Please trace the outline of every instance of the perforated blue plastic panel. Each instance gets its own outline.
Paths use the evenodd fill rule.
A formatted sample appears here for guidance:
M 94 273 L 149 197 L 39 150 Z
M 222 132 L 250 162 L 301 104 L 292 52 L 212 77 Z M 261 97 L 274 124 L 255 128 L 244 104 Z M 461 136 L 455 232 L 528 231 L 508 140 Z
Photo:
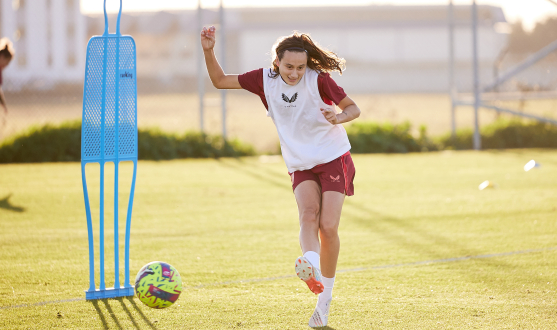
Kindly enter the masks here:
M 90 39 L 87 51 L 87 55 L 82 128 L 82 161 L 89 161 L 114 160 L 117 156 L 120 160 L 124 158 L 137 157 L 137 124 L 136 81 L 136 52 L 134 40 L 129 36 L 118 37 L 114 35 L 94 37 Z M 119 51 L 119 63 L 117 71 L 116 57 L 117 43 Z M 118 152 L 116 152 L 116 135 L 118 135 Z M 118 115 L 118 133 L 116 129 L 116 119 Z M 104 140 L 101 136 L 104 128 Z M 101 154 L 102 148 L 104 152 L 104 158 Z
M 137 98 L 136 53 L 135 42 L 131 36 L 122 36 L 119 29 L 122 6 L 122 1 L 120 0 L 120 11 L 118 15 L 116 33 L 109 35 L 105 1 L 105 30 L 103 35 L 92 37 L 87 45 L 82 121 L 81 152 L 81 165 L 83 188 L 87 222 L 89 249 L 90 286 L 86 293 L 86 299 L 98 299 L 134 295 L 134 290 L 129 281 L 129 251 L 131 219 L 137 169 Z M 114 287 L 105 288 L 104 233 L 104 166 L 106 162 L 114 162 L 114 270 L 115 274 Z M 120 161 L 133 161 L 134 167 L 126 218 L 125 249 L 125 265 L 124 286 L 120 287 L 119 262 L 118 206 L 119 166 Z M 100 195 L 99 244 L 99 274 L 100 282 L 98 290 L 95 282 L 93 228 L 85 170 L 86 163 L 100 163 Z

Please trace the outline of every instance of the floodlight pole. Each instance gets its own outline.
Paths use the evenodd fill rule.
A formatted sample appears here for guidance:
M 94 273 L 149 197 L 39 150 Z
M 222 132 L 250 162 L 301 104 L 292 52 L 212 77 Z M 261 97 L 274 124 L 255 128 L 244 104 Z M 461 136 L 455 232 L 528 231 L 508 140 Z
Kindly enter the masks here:
M 557 40 L 552 42 L 543 48 L 527 58 L 523 61 L 514 67 L 498 77 L 493 83 L 483 88 L 484 93 L 494 89 L 498 86 L 502 84 L 539 61 L 547 56 L 557 50 Z
M 449 26 L 449 91 L 451 102 L 451 135 L 454 140 L 456 136 L 456 113 L 455 115 L 456 105 L 455 103 L 456 95 L 455 77 L 454 70 L 454 8 L 453 1 L 449 0 L 448 14 Z
M 474 125 L 473 146 L 475 150 L 481 150 L 481 139 L 479 131 L 479 124 L 478 115 L 480 104 L 479 77 L 478 70 L 478 42 L 477 31 L 478 27 L 477 10 L 476 0 L 473 0 L 472 5 L 472 25 L 473 47 L 473 67 L 474 87 L 473 85 L 474 93 Z
M 479 83 L 478 44 L 478 38 L 477 33 L 478 25 L 476 0 L 473 0 L 472 5 L 473 64 L 474 94 L 474 101 L 472 102 L 461 100 L 457 98 L 457 93 L 451 100 L 454 106 L 474 106 L 474 130 L 473 141 L 474 149 L 481 150 L 481 136 L 479 132 L 478 113 L 479 108 L 490 109 L 499 112 L 503 112 L 522 117 L 534 119 L 543 122 L 557 125 L 557 121 L 552 119 L 530 115 L 514 110 L 503 108 L 485 103 L 481 98 L 483 92 L 487 92 L 494 89 L 547 56 L 557 50 L 557 41 L 552 42 L 500 76 L 496 77 L 494 82 L 480 89 Z M 557 0 L 547 0 L 551 3 L 557 5 Z M 451 6 L 453 0 L 449 0 Z
M 226 72 L 225 65 L 226 53 L 225 49 L 226 47 L 226 43 L 225 39 L 226 33 L 224 17 L 224 11 L 223 0 L 220 0 L 219 12 L 220 32 L 220 56 L 221 60 L 220 64 L 224 72 Z M 227 93 L 226 89 L 221 89 L 221 97 L 222 119 L 222 135 L 225 140 L 227 135 L 226 126 L 226 118 L 227 114 L 226 107 L 226 99 Z
M 198 84 L 199 109 L 200 123 L 200 131 L 204 133 L 204 91 L 205 93 L 204 86 L 204 54 L 202 46 L 200 42 L 198 42 L 198 68 L 197 72 Z M 197 27 L 198 27 L 196 35 L 203 29 L 203 11 L 201 5 L 201 0 L 198 0 L 197 17 Z

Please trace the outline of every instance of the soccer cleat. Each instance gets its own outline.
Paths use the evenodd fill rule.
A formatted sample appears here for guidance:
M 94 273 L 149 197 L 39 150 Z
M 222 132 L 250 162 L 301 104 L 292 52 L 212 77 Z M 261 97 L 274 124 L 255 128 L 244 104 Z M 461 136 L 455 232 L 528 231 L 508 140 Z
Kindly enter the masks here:
M 321 274 L 319 269 L 311 264 L 305 257 L 302 256 L 297 258 L 295 266 L 295 270 L 298 277 L 306 283 L 311 291 L 316 294 L 323 292 L 324 288 L 321 278 Z
M 311 317 L 309 321 L 308 325 L 313 328 L 318 327 L 323 327 L 327 325 L 328 321 L 328 317 L 330 306 L 332 299 L 329 299 L 325 306 L 326 306 L 324 310 L 322 310 L 319 306 L 319 304 L 316 305 L 314 312 Z

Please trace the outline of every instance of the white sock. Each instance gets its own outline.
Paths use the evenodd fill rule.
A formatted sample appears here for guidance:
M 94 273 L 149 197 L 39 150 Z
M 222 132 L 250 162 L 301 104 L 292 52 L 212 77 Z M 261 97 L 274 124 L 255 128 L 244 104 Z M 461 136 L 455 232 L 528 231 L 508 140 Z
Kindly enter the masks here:
M 326 305 L 332 298 L 332 293 L 334 285 L 335 279 L 335 277 L 331 278 L 329 278 L 322 276 L 322 281 L 324 286 L 324 290 L 318 297 L 318 305 L 322 311 L 326 310 L 327 306 Z
M 320 258 L 319 254 L 313 251 L 308 251 L 303 255 L 315 268 L 316 266 L 319 270 L 320 268 Z

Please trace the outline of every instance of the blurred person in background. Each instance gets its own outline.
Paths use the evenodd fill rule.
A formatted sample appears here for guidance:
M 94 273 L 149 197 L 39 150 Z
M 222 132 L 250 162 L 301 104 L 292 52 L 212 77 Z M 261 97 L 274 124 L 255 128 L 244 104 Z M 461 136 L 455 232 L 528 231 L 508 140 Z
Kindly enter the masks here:
M 327 325 L 340 247 L 338 232 L 342 208 L 345 198 L 354 194 L 353 180 L 355 175 L 355 167 L 349 152 L 351 148 L 345 129 L 341 124 L 356 119 L 360 114 L 360 109 L 333 80 L 329 73 L 336 71 L 342 74 L 345 60 L 314 43 L 309 35 L 296 32 L 289 36 L 280 38 L 273 48 L 271 67 L 258 69 L 239 75 L 225 74 L 218 62 L 213 49 L 215 44 L 215 26 L 201 30 L 201 41 L 208 73 L 214 86 L 219 89 L 244 89 L 258 95 L 267 109 L 267 116 L 271 117 L 277 129 L 281 146 L 281 151 L 289 173 L 295 198 L 298 205 L 300 229 L 299 238 L 303 256 L 296 258 L 295 270 L 299 278 L 304 281 L 312 292 L 319 295 L 315 309 L 309 321 L 309 327 L 321 327 Z M 334 102 L 343 112 L 337 113 Z
M 9 64 L 13 57 L 15 53 L 11 41 L 7 38 L 1 38 L 0 41 L 0 104 L 4 111 L 4 117 L 8 111 L 6 103 L 4 94 L 2 88 L 2 72 L 5 67 Z

